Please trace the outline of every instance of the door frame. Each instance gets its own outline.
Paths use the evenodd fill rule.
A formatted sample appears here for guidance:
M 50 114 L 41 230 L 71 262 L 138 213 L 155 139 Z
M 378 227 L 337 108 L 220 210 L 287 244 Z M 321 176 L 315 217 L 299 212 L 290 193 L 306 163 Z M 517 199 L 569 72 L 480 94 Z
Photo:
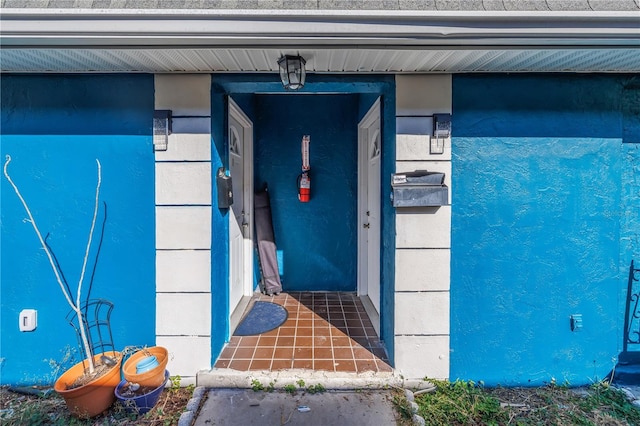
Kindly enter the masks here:
M 368 263 L 371 256 L 368 255 L 368 240 L 367 235 L 371 230 L 365 232 L 363 225 L 366 218 L 368 199 L 368 180 L 369 150 L 368 129 L 376 119 L 380 121 L 380 141 L 382 142 L 381 98 L 379 96 L 358 124 L 358 203 L 357 212 L 358 228 L 357 281 L 357 293 L 360 298 L 378 336 L 380 336 L 381 329 L 380 324 L 380 313 L 368 296 L 369 292 Z M 381 221 L 382 209 L 380 204 L 380 214 L 377 232 L 381 235 Z M 380 175 L 382 171 L 382 156 L 379 161 Z M 380 292 L 380 298 L 379 309 L 382 305 L 382 292 Z M 376 258 L 380 264 L 380 252 Z M 377 281 L 379 286 L 381 282 L 381 276 Z
M 239 323 L 253 293 L 253 266 L 254 262 L 253 235 L 253 204 L 254 204 L 253 193 L 253 123 L 232 98 L 228 95 L 228 116 L 232 116 L 243 128 L 243 173 L 244 181 L 243 190 L 244 204 L 245 218 L 247 218 L 248 226 L 244 229 L 243 242 L 243 296 L 237 306 L 230 306 L 230 300 L 226 301 L 229 305 L 229 335 L 231 335 Z M 228 251 L 229 263 L 231 266 L 233 254 L 229 247 Z M 233 215 L 229 215 L 228 220 L 234 220 Z M 227 139 L 228 137 L 229 123 L 227 123 Z M 227 156 L 228 154 L 228 141 L 227 142 Z M 234 194 L 235 199 L 239 194 Z

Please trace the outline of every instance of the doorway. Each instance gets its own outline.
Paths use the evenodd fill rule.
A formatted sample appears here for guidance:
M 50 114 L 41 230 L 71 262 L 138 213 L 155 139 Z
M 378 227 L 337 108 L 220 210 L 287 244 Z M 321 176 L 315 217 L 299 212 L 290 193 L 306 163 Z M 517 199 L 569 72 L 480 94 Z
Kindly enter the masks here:
M 376 210 L 372 207 L 381 202 L 381 160 L 382 154 L 381 119 L 374 116 L 381 113 L 381 101 L 370 95 L 362 96 L 358 93 L 306 94 L 241 94 L 238 104 L 246 111 L 247 120 L 253 127 L 253 172 L 242 179 L 253 184 L 250 193 L 267 185 L 271 198 L 276 244 L 280 253 L 283 294 L 273 298 L 254 293 L 251 301 L 268 300 L 293 307 L 288 324 L 283 325 L 277 333 L 295 333 L 295 336 L 267 335 L 241 337 L 231 336 L 216 364 L 217 368 L 229 366 L 231 351 L 245 371 L 250 368 L 246 356 L 252 351 L 253 368 L 266 365 L 268 358 L 261 358 L 264 352 L 273 351 L 272 362 L 281 351 L 304 349 L 305 341 L 325 340 L 330 347 L 310 346 L 312 353 L 322 356 L 332 355 L 325 363 L 318 361 L 318 367 L 331 362 L 335 371 L 391 371 L 390 362 L 380 335 L 380 314 L 382 297 L 380 291 L 380 205 Z M 303 204 L 298 200 L 296 180 L 301 171 L 301 139 L 306 133 L 311 136 L 311 201 Z M 234 225 L 237 235 L 249 216 L 236 208 L 230 216 L 230 237 Z M 366 238 L 367 249 L 360 253 L 361 227 L 378 235 L 378 239 Z M 257 286 L 254 274 L 260 275 L 255 257 L 250 274 L 253 279 L 252 291 Z M 229 132 L 229 149 L 235 145 L 234 138 L 240 139 L 240 132 Z M 365 181 L 361 181 L 362 158 L 366 158 L 367 174 Z M 360 277 L 361 267 L 367 267 L 366 276 L 375 278 L 376 284 Z M 308 358 L 308 350 L 306 355 L 298 354 L 291 359 L 306 359 L 315 363 L 316 357 Z M 362 196 L 362 190 L 370 184 L 378 187 Z M 235 153 L 228 151 L 230 170 L 234 168 L 232 163 Z M 336 361 L 336 356 L 343 357 L 351 350 L 351 358 L 342 358 L 342 364 Z M 236 317 L 229 330 L 232 334 L 240 318 Z M 378 263 L 372 269 L 368 268 L 369 259 Z M 230 262 L 230 282 L 234 263 Z M 230 239 L 230 258 L 234 256 Z M 362 214 L 372 219 L 362 221 Z

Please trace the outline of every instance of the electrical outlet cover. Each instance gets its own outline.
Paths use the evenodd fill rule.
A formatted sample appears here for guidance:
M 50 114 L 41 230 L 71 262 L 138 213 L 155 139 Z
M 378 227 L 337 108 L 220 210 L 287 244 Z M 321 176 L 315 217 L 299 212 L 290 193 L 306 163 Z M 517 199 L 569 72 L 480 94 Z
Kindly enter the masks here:
M 20 312 L 19 321 L 19 328 L 21 332 L 25 332 L 34 331 L 37 326 L 37 311 L 34 309 L 25 309 Z

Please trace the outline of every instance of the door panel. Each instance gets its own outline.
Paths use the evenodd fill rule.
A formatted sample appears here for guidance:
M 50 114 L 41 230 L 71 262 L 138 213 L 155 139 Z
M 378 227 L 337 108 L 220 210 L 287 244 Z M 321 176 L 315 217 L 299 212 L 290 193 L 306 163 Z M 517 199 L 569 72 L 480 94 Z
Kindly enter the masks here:
M 232 99 L 229 97 L 228 130 L 228 147 L 229 171 L 232 179 L 233 203 L 229 210 L 229 301 L 230 315 L 232 315 L 244 297 L 252 294 L 253 275 L 253 257 L 252 228 L 253 196 L 252 168 L 253 156 L 253 124 Z M 230 324 L 232 329 L 235 324 Z
M 380 247 L 381 183 L 381 139 L 380 100 L 378 99 L 358 125 L 359 155 L 358 173 L 359 179 L 358 214 L 360 222 L 359 226 L 358 263 L 358 294 L 363 297 L 363 301 L 377 332 L 379 332 L 380 292 Z
M 244 198 L 243 194 L 244 190 L 243 138 L 244 130 L 241 124 L 229 113 L 229 168 L 232 181 L 234 200 L 229 212 L 229 237 L 230 245 L 229 288 L 230 306 L 233 310 L 240 300 L 243 292 L 243 249 Z
M 380 122 L 379 117 L 367 131 L 369 157 L 368 164 L 367 207 L 369 225 L 367 235 L 367 260 L 368 294 L 375 309 L 380 313 L 380 211 L 380 183 L 381 179 L 380 164 Z

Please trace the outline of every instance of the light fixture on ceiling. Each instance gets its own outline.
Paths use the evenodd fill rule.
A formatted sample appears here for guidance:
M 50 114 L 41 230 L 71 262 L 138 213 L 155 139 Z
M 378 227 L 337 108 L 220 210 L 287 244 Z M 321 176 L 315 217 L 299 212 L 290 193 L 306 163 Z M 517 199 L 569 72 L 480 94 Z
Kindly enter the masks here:
M 305 85 L 306 71 L 305 66 L 306 62 L 305 59 L 298 55 L 283 55 L 278 61 L 281 82 L 286 90 L 299 90 Z

